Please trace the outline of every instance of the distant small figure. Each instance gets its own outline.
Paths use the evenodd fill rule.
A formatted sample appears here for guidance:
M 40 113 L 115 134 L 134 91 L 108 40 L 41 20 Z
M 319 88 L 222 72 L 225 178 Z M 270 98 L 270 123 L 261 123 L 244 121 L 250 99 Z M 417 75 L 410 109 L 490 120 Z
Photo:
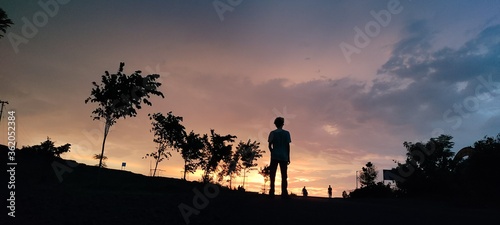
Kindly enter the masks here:
M 342 193 L 342 197 L 345 198 L 349 198 L 349 194 L 346 194 L 348 193 L 344 190 Z
M 308 192 L 305 186 L 304 186 L 302 190 L 302 193 L 304 197 L 307 197 L 308 196 Z
M 332 189 L 331 184 L 330 186 L 329 184 L 328 191 L 329 198 L 332 198 Z

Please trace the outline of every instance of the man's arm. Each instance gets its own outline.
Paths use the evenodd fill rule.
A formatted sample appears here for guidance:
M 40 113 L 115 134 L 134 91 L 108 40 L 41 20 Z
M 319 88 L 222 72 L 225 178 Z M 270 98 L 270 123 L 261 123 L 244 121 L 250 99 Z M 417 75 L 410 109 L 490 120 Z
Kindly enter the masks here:
M 274 137 L 273 134 L 272 130 L 269 134 L 268 139 L 268 144 L 269 142 L 268 147 L 270 152 L 274 151 L 273 150 L 272 141 Z
M 287 143 L 287 148 L 286 146 L 287 149 L 288 160 L 289 158 L 288 163 L 289 165 L 291 161 L 290 156 L 290 143 Z
M 288 141 L 286 145 L 286 148 L 288 157 L 289 161 L 288 159 L 288 163 L 289 165 L 291 161 L 290 152 L 290 147 L 291 137 L 289 132 L 287 132 L 288 134 Z

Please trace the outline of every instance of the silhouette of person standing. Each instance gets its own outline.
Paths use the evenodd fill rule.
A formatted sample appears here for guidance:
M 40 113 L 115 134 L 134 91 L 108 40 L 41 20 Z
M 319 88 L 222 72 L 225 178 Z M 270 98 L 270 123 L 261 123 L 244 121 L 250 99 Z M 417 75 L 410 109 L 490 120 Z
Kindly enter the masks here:
M 291 137 L 289 132 L 283 129 L 284 123 L 284 118 L 280 117 L 277 117 L 274 122 L 277 128 L 270 132 L 268 140 L 269 144 L 269 149 L 271 153 L 270 172 L 270 190 L 269 195 L 273 198 L 275 194 L 275 178 L 277 170 L 278 165 L 280 166 L 281 178 L 281 185 L 282 193 L 281 191 L 283 197 L 288 197 L 287 186 L 287 167 L 290 163 L 290 147 Z
M 329 184 L 328 191 L 329 198 L 332 198 L 332 189 L 331 184 L 330 186 Z
M 308 196 L 308 193 L 306 187 L 304 186 L 302 190 L 303 196 L 306 197 Z

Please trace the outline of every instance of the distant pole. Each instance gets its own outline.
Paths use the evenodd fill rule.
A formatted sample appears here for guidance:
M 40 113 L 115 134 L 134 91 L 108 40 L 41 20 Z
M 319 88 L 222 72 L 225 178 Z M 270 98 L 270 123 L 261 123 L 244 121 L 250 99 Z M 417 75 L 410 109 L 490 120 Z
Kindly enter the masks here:
M 242 186 L 244 189 L 245 183 L 246 173 L 246 169 L 244 169 L 243 182 Z
M 1 107 L 0 112 L 0 121 L 1 123 L 1 119 L 3 114 L 3 109 L 5 104 L 9 104 L 9 102 L 8 101 L 4 101 L 0 100 Z

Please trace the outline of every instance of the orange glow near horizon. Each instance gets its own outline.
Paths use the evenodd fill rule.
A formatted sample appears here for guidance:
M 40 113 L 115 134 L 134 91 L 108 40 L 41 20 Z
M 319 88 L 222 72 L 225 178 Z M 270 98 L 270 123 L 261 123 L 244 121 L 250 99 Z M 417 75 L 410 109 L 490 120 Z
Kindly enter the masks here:
M 301 175 L 295 175 L 297 170 L 306 170 L 309 168 L 304 168 L 300 160 L 292 162 L 289 168 L 289 192 L 301 196 L 302 194 L 302 187 L 306 186 L 310 196 L 323 197 L 327 197 L 326 189 L 329 185 L 323 186 L 316 186 L 315 183 L 320 177 L 315 178 Z M 122 158 L 111 158 L 106 161 L 108 168 L 120 170 L 122 162 L 127 162 L 126 166 L 124 170 L 148 176 L 150 176 L 150 167 L 154 170 L 154 160 L 146 159 L 136 159 L 134 160 Z M 158 165 L 157 176 L 181 179 L 183 175 L 182 168 L 183 163 L 177 153 L 172 153 L 175 155 L 169 160 L 165 160 Z M 245 180 L 245 189 L 248 191 L 262 193 L 264 186 L 264 178 L 255 170 L 249 171 Z M 77 162 L 92 166 L 98 164 L 98 160 L 92 159 L 94 153 L 86 152 L 80 152 L 73 148 L 72 151 L 62 156 L 63 158 L 77 161 Z M 351 187 L 338 186 L 332 185 L 333 191 L 333 197 L 341 197 L 342 190 L 348 191 L 354 189 L 354 185 Z M 203 174 L 203 170 L 198 170 L 193 174 L 187 173 L 187 180 L 192 181 L 200 181 Z M 233 189 L 243 184 L 243 180 L 242 175 L 233 178 L 232 185 Z M 276 186 L 277 194 L 280 194 L 281 176 L 279 168 L 276 177 Z M 257 169 L 267 164 L 268 156 L 266 156 L 266 162 L 262 159 L 258 160 L 258 164 Z M 223 181 L 221 185 L 229 187 L 229 182 Z M 266 194 L 269 189 L 270 182 L 266 182 Z

